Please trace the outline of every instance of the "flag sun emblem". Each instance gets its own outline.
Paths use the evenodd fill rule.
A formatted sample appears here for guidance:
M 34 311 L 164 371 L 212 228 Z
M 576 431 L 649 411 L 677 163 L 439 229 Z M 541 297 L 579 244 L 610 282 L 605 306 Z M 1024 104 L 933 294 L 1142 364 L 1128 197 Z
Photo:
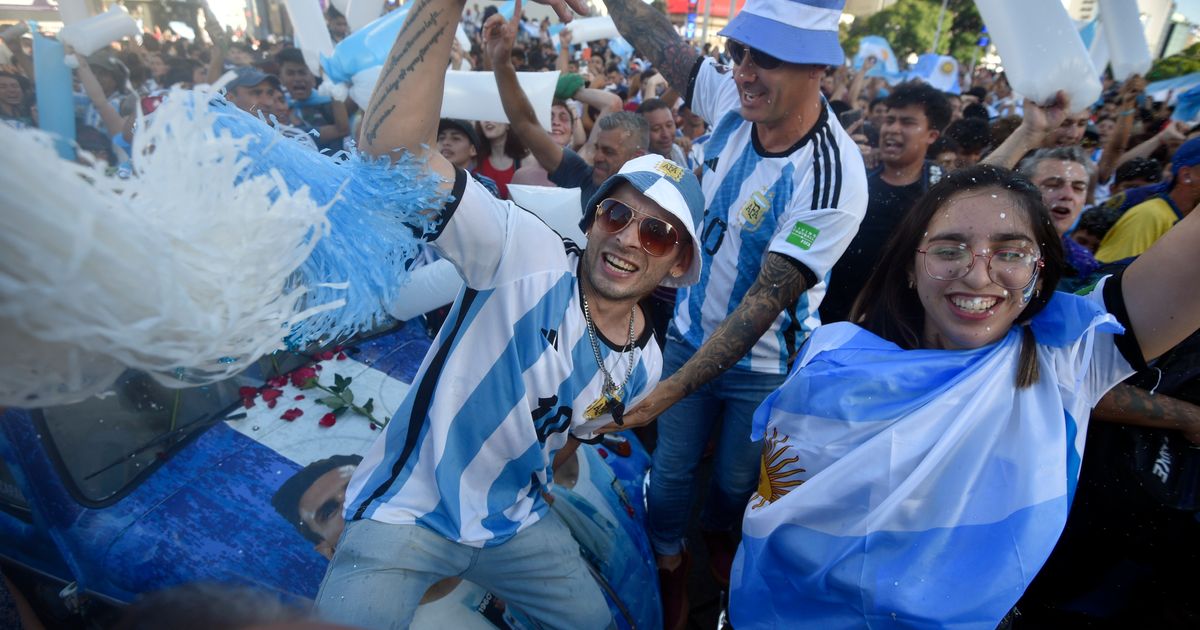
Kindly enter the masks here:
M 783 457 L 791 447 L 786 444 L 788 436 L 780 437 L 777 429 L 772 429 L 772 433 L 766 440 L 760 462 L 760 477 L 756 495 L 757 500 L 751 509 L 757 509 L 774 502 L 805 482 L 801 479 L 796 479 L 795 476 L 807 472 L 804 468 L 796 467 L 789 470 L 788 467 L 799 460 L 799 456 Z

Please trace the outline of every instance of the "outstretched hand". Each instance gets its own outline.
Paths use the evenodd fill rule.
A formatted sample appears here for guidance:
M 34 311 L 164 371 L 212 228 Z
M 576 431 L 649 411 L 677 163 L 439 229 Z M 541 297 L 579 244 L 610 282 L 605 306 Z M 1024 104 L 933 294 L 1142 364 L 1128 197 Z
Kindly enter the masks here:
M 520 21 L 520 2 L 516 2 L 512 21 L 506 21 L 504 17 L 497 13 L 490 16 L 483 26 L 482 35 L 482 45 L 485 53 L 490 60 L 492 68 L 499 68 L 512 64 L 511 55 Z
M 1058 128 L 1071 112 L 1070 105 L 1070 99 L 1065 91 L 1059 90 L 1049 103 L 1043 106 L 1028 99 L 1024 101 L 1024 119 L 1022 124 L 1027 124 L 1032 131 L 1041 134 L 1047 134 Z
M 532 0 L 535 2 L 549 6 L 554 10 L 558 18 L 563 22 L 570 22 L 573 18 L 572 10 L 581 15 L 587 15 L 589 11 L 586 0 Z M 521 2 L 518 0 L 515 5 L 513 19 L 514 22 L 519 21 Z

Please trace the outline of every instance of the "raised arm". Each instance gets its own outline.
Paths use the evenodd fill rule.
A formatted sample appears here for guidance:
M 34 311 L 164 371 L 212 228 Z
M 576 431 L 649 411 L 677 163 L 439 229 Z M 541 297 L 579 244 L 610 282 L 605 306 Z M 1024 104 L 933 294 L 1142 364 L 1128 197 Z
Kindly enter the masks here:
M 483 30 L 483 44 L 485 56 L 490 59 L 502 104 L 512 132 L 529 148 L 533 156 L 547 172 L 554 172 L 562 162 L 563 148 L 557 145 L 538 121 L 532 105 L 518 82 L 516 70 L 511 61 L 511 51 L 519 26 L 519 4 L 514 11 L 513 21 L 507 23 L 500 14 L 492 15 L 485 24 Z
M 650 395 L 625 414 L 623 427 L 608 426 L 604 432 L 639 426 L 650 422 L 669 407 L 736 364 L 754 345 L 784 309 L 793 304 L 808 287 L 808 283 L 799 266 L 784 255 L 770 251 L 754 283 L 738 306 L 722 323 L 687 362 L 669 378 L 662 380 Z
M 415 0 L 388 56 L 364 116 L 361 148 L 367 155 L 392 157 L 397 150 L 405 150 L 428 160 L 429 168 L 446 179 L 448 188 L 454 180 L 454 168 L 439 152 L 428 149 L 435 144 L 448 60 L 456 25 L 466 0 Z
M 1128 161 L 1137 158 L 1148 158 L 1152 156 L 1162 147 L 1172 144 L 1178 145 L 1185 141 L 1188 125 L 1181 121 L 1169 121 L 1167 125 L 1155 135 L 1120 155 L 1113 169 Z
M 562 74 L 567 74 L 570 60 L 571 45 L 573 37 L 570 29 L 563 28 L 559 33 L 559 49 L 556 61 L 556 67 Z
M 1134 118 L 1137 111 L 1136 106 L 1137 95 L 1145 88 L 1145 82 L 1139 75 L 1134 75 L 1122 86 L 1118 99 L 1120 113 L 1118 115 L 1116 124 L 1104 147 L 1100 161 L 1097 165 L 1097 178 L 1100 183 L 1107 182 L 1112 176 L 1122 157 L 1132 131 Z
M 1009 169 L 1014 169 L 1023 156 L 1030 151 L 1039 148 L 1047 136 L 1060 125 L 1070 112 L 1070 100 L 1064 91 L 1059 91 L 1053 103 L 1044 107 L 1027 99 L 1024 104 L 1024 117 L 1020 125 L 1004 142 L 980 162 Z
M 83 88 L 99 114 L 105 127 L 109 138 L 124 132 L 126 128 L 126 121 L 108 100 L 101 85 L 91 69 L 85 56 L 77 54 L 75 56 L 79 63 L 76 73 Z
M 664 14 L 640 0 L 604 0 L 610 15 L 614 21 L 620 34 L 633 45 L 635 49 L 647 57 L 671 85 L 687 98 L 687 87 L 692 70 L 700 56 L 676 31 Z
M 1196 290 L 1197 275 L 1200 268 L 1200 213 L 1190 208 L 1183 208 L 1187 215 L 1126 269 L 1122 283 L 1124 300 L 1134 334 L 1147 361 L 1158 357 L 1200 328 L 1200 291 Z
M 852 106 L 857 107 L 857 100 L 861 92 L 864 85 L 867 73 L 876 65 L 877 61 L 875 57 L 871 56 L 864 60 L 863 66 L 857 71 L 856 71 L 852 80 L 846 100 Z

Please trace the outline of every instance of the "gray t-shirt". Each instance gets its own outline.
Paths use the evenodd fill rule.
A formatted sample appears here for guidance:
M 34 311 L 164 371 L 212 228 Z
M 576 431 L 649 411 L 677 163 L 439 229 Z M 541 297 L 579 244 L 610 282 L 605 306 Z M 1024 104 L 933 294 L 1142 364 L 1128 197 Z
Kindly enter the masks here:
M 564 149 L 562 159 L 557 169 L 548 175 L 549 180 L 558 186 L 564 188 L 581 188 L 580 198 L 581 210 L 586 209 L 588 202 L 599 187 L 593 181 L 593 174 L 594 168 L 575 152 L 569 149 Z

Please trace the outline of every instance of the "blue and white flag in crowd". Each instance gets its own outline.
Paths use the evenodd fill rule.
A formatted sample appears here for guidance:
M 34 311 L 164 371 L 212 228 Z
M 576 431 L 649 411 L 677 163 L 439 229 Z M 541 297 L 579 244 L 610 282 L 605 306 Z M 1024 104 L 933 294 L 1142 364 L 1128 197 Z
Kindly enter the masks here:
M 1175 108 L 1172 114 L 1172 119 L 1178 121 L 1191 122 L 1195 121 L 1200 113 L 1200 84 L 1180 94 L 1175 97 Z
M 858 51 L 853 60 L 854 69 L 860 69 L 868 57 L 875 57 L 877 62 L 874 68 L 869 72 L 867 76 L 882 76 L 898 74 L 899 70 L 898 62 L 889 42 L 881 36 L 870 35 L 861 38 Z
M 919 78 L 939 90 L 953 94 L 961 93 L 959 78 L 959 66 L 957 60 L 951 56 L 928 53 L 920 56 L 917 63 L 909 73 L 910 78 Z
M 898 61 L 887 40 L 878 36 L 865 36 L 860 41 L 860 47 L 853 60 L 855 69 L 860 69 L 868 57 L 874 57 L 877 61 L 876 65 L 867 73 L 867 77 L 881 77 L 890 85 L 895 85 L 906 80 L 907 75 L 899 69 Z
M 1103 392 L 1133 371 L 1117 352 L 1111 335 L 1122 328 L 1101 308 L 1098 289 L 1086 298 L 1058 293 L 1033 321 L 1042 378 L 1029 388 L 1014 387 L 1022 334 L 1015 326 L 999 343 L 971 351 L 906 350 L 848 322 L 818 327 L 802 351 L 788 380 L 767 398 L 755 414 L 753 439 L 764 441 L 760 484 L 745 512 L 742 541 L 731 572 L 730 619 L 736 628 L 857 628 L 862 627 L 995 628 L 1025 590 L 1054 547 L 1064 525 L 1081 460 L 1088 411 Z

